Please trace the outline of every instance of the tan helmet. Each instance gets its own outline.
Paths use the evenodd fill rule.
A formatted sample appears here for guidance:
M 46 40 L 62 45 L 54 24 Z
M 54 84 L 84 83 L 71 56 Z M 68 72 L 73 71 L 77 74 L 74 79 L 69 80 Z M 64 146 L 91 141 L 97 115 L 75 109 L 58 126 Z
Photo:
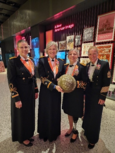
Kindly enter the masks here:
M 68 74 L 65 74 L 61 76 L 58 81 L 58 85 L 63 89 L 64 93 L 70 93 L 71 92 L 75 89 L 76 85 L 76 81 L 73 76 L 72 76 Z

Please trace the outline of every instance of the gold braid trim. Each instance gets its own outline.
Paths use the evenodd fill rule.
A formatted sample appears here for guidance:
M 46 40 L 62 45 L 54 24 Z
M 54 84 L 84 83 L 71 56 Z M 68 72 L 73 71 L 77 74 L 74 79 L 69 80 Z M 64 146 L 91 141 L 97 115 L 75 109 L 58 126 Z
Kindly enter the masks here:
M 105 95 L 101 94 L 102 96 L 107 97 Z
M 14 92 L 18 94 L 17 89 L 15 86 L 14 88 L 12 83 L 9 84 L 10 92 Z
M 20 95 L 18 94 L 15 95 L 11 97 L 14 98 Z
M 48 89 L 49 87 L 52 82 L 49 82 L 48 86 L 47 87 Z
M 99 92 L 102 93 L 108 92 L 109 86 L 105 86 L 107 87 L 102 87 L 101 91 Z

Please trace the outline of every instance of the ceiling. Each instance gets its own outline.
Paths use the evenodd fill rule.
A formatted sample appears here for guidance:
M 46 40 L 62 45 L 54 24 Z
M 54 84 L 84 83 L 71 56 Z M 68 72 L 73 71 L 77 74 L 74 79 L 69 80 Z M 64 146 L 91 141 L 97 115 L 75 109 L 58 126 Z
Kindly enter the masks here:
M 24 4 L 27 0 L 0 0 L 0 25 L 8 19 L 14 12 L 18 10 L 20 6 Z

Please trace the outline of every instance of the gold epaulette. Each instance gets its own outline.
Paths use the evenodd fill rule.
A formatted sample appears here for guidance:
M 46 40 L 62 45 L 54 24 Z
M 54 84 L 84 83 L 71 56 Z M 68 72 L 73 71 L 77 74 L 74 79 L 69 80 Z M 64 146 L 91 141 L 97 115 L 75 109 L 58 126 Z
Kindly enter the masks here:
M 86 64 L 82 63 L 80 63 L 81 65 L 86 66 Z
M 63 59 L 59 58 L 57 59 L 59 59 L 63 61 L 65 61 Z
M 44 56 L 40 56 L 40 58 L 46 57 Z
M 13 57 L 8 58 L 10 59 L 18 58 L 15 56 Z
M 69 65 L 69 63 L 65 63 L 67 64 L 63 64 L 65 65 Z

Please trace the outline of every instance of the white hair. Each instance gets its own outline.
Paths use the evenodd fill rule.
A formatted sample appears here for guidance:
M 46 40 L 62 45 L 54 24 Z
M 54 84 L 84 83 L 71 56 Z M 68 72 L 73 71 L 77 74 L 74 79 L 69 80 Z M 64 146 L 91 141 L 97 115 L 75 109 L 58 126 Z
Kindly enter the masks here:
M 48 54 L 48 50 L 53 44 L 56 48 L 56 52 L 58 52 L 58 46 L 56 42 L 52 41 L 50 41 L 46 46 L 45 52 Z

